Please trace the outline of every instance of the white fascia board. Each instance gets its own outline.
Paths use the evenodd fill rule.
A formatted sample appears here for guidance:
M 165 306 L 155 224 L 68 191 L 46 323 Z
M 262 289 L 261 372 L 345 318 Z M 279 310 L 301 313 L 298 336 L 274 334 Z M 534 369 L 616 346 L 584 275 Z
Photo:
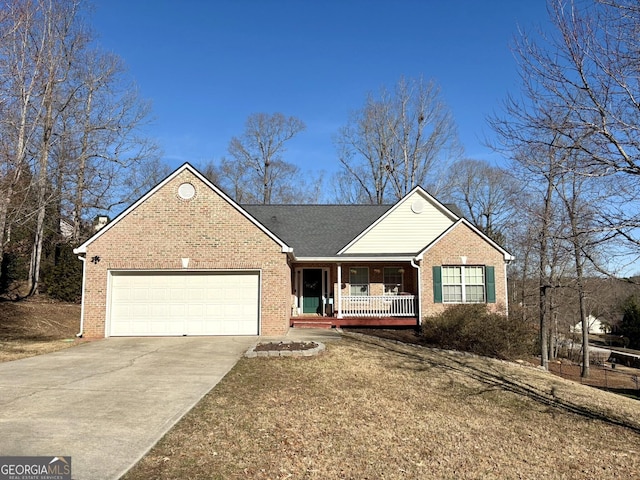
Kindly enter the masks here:
M 311 262 L 318 263 L 347 263 L 370 262 L 385 262 L 410 261 L 416 257 L 412 255 L 404 255 L 402 256 L 373 256 L 343 257 L 339 256 L 329 257 L 296 257 L 295 261 L 299 263 L 307 263 Z
M 345 252 L 354 244 L 394 211 L 412 195 L 416 192 L 419 192 L 429 202 L 436 208 L 442 211 L 445 215 L 450 217 L 454 222 L 460 218 L 443 204 L 436 199 L 420 186 L 416 186 L 393 206 L 382 215 L 361 233 L 338 252 L 339 255 Z
M 494 248 L 503 254 L 504 261 L 507 262 L 513 261 L 515 257 L 505 250 L 485 234 L 467 220 L 465 218 L 461 218 L 448 228 L 431 243 L 418 253 L 417 257 L 422 258 L 424 254 L 440 241 L 457 226 L 461 224 L 468 226 L 471 230 L 477 234 Z
M 211 189 L 251 222 L 282 247 L 282 252 L 286 253 L 294 251 L 274 234 L 252 216 L 187 162 L 180 167 L 126 209 L 99 231 L 74 250 L 74 254 L 79 254 L 86 253 L 87 246 L 97 239 L 123 218 L 181 173 L 186 170 L 190 172 Z

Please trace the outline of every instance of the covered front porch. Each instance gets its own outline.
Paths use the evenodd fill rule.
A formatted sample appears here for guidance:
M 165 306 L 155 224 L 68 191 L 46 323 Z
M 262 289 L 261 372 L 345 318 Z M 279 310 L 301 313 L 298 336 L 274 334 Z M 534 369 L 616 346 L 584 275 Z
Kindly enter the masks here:
M 418 326 L 419 310 L 418 289 L 419 267 L 408 260 L 394 259 L 390 261 L 363 262 L 362 260 L 347 263 L 301 264 L 294 266 L 291 326 L 298 327 L 387 326 Z

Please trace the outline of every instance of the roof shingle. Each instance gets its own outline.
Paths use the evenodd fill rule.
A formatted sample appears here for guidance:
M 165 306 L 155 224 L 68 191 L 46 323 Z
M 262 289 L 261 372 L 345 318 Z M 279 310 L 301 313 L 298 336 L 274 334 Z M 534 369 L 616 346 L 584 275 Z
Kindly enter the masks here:
M 293 248 L 297 257 L 329 257 L 334 256 L 346 245 L 394 205 L 254 205 L 241 205 L 245 210 L 268 229 L 286 243 Z

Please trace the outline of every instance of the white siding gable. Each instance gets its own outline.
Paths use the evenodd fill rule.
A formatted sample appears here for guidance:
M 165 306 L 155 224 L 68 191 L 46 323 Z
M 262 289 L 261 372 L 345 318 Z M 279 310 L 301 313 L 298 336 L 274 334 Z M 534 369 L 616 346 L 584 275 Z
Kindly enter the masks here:
M 434 240 L 455 222 L 458 218 L 441 204 L 422 189 L 416 188 L 405 197 L 370 227 L 342 250 L 339 254 L 396 254 L 417 253 Z

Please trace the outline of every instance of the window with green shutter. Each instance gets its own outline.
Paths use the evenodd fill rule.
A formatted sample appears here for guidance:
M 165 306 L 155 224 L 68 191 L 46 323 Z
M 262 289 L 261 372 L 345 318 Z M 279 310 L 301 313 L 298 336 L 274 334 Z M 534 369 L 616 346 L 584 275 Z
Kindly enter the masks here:
M 490 266 L 477 266 L 458 265 L 454 266 L 433 266 L 434 303 L 495 303 L 496 299 L 495 292 L 495 274 L 494 267 Z
M 434 303 L 442 303 L 442 274 L 440 266 L 433 266 L 433 281 L 434 299 Z
M 495 282 L 495 270 L 493 266 L 485 266 L 486 281 L 487 303 L 496 303 Z

